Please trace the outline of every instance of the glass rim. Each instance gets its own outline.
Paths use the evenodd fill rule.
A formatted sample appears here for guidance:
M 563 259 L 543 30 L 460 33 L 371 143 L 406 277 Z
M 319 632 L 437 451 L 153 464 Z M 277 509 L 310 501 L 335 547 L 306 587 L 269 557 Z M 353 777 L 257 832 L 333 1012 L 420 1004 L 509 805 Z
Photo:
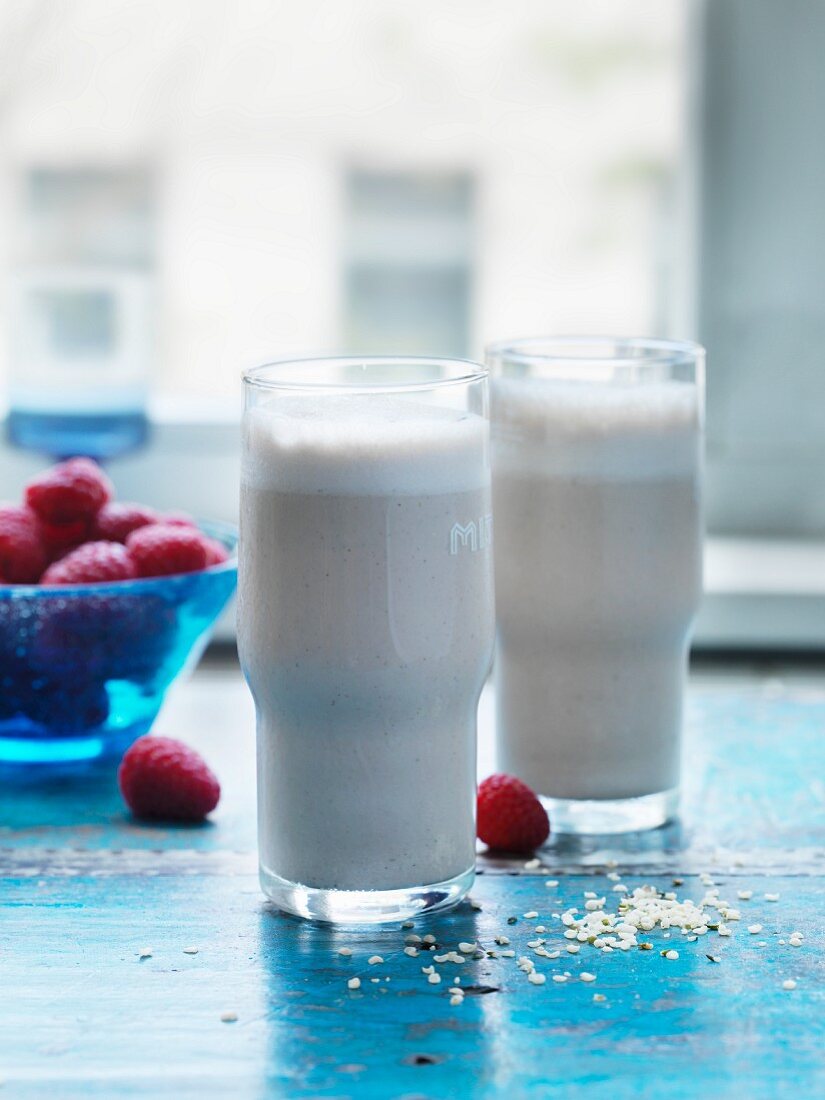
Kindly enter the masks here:
M 486 361 L 507 362 L 524 365 L 556 364 L 560 366 L 587 365 L 605 367 L 629 367 L 693 365 L 698 368 L 705 360 L 705 348 L 695 341 L 648 337 L 602 335 L 561 335 L 526 337 L 492 342 L 485 347 Z
M 271 392 L 320 392 L 345 394 L 421 392 L 451 386 L 468 385 L 486 380 L 489 372 L 485 365 L 460 357 L 417 355 L 378 354 L 358 355 L 332 355 L 286 356 L 243 370 L 241 377 L 244 385 Z M 339 379 L 331 380 L 283 377 L 283 372 L 311 367 L 376 367 L 381 365 L 406 367 L 429 366 L 434 372 L 438 369 L 455 368 L 454 373 L 433 374 L 431 378 L 403 381 L 371 381 Z M 282 371 L 281 377 L 267 376 Z

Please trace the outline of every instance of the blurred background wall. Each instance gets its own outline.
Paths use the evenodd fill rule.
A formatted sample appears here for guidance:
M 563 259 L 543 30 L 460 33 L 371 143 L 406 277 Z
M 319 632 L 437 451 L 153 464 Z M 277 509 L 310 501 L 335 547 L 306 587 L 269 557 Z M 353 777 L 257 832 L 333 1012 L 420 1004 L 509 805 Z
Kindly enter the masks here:
M 487 339 L 574 331 L 700 338 L 709 351 L 707 499 L 710 591 L 769 590 L 789 598 L 779 634 L 825 640 L 825 134 L 825 3 L 818 0 L 361 0 L 9 0 L 0 9 L 0 392 L 6 396 L 8 432 L 28 448 L 0 448 L 0 496 L 14 496 L 48 449 L 36 432 L 69 411 L 113 418 L 112 470 L 122 495 L 231 519 L 236 512 L 239 370 L 276 355 L 323 351 L 403 351 L 480 357 Z M 739 634 L 772 632 L 762 611 Z

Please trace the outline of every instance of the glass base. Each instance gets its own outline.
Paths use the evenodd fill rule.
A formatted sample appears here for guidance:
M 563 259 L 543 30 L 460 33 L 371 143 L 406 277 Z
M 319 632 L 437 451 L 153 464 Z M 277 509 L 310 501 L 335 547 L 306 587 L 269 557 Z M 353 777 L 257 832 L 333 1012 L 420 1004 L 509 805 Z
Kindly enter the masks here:
M 368 924 L 403 921 L 421 914 L 444 910 L 457 904 L 470 891 L 475 875 L 474 866 L 452 879 L 428 885 L 388 890 L 374 890 L 356 891 L 307 887 L 284 879 L 261 865 L 260 881 L 264 894 L 282 911 L 310 920 L 340 924 Z
M 643 796 L 612 800 L 588 800 L 564 799 L 541 796 L 541 800 L 549 816 L 551 825 L 551 838 L 556 834 L 597 835 L 625 833 L 658 828 L 674 818 L 678 811 L 679 792 L 677 787 L 669 790 Z

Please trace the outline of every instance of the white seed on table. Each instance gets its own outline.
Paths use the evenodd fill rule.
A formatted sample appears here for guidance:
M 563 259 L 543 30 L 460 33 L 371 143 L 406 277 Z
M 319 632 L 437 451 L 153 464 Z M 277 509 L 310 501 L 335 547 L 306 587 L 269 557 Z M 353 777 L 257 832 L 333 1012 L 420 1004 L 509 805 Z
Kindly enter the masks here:
M 338 949 L 338 954 L 341 956 L 348 957 L 352 955 L 353 953 L 351 948 L 344 946 Z
M 141 948 L 137 953 L 139 959 L 151 958 L 153 955 L 153 949 L 150 947 Z
M 678 952 L 674 950 L 670 950 L 665 953 L 664 957 L 669 960 L 678 960 L 679 956 Z
M 477 950 L 477 945 L 478 944 L 464 941 L 458 943 L 458 950 L 464 954 L 471 954 Z
M 530 911 L 523 914 L 524 919 L 528 919 L 529 920 L 538 918 L 539 915 L 537 911 Z
M 546 880 L 545 886 L 549 888 L 556 888 L 559 884 L 558 880 Z
M 357 977 L 352 977 L 347 982 L 347 987 L 351 990 L 356 990 L 360 988 L 361 984 L 361 980 Z
M 195 946 L 187 947 L 182 949 L 183 953 L 190 955 L 195 955 L 199 953 L 199 948 Z
M 775 902 L 779 901 L 780 897 L 780 893 L 764 893 L 764 899 L 769 902 Z
M 417 948 L 411 945 L 404 947 L 404 953 L 408 956 L 413 958 L 418 956 L 419 952 Z
M 789 991 L 795 989 L 797 985 L 796 981 L 792 979 L 787 979 L 782 982 L 782 988 Z
M 538 985 L 546 984 L 546 976 L 536 971 L 533 971 L 528 974 L 528 980 L 531 984 Z
M 534 858 L 524 863 L 524 870 L 535 870 L 541 867 L 541 860 L 538 858 Z
M 593 996 L 593 1002 L 603 1002 L 607 999 L 605 994 L 599 993 L 595 993 Z
M 553 975 L 553 981 L 557 983 L 564 983 L 569 979 L 564 975 Z
M 439 984 L 441 981 L 441 976 L 437 973 L 433 972 L 428 975 L 428 982 L 431 984 Z
M 596 980 L 596 975 L 589 972 L 581 972 L 579 976 L 581 981 L 586 982 L 592 982 Z
M 225 1023 L 230 1023 L 238 1021 L 238 1016 L 236 1012 L 230 1010 L 222 1012 L 220 1016 L 220 1020 Z
M 754 924 L 749 926 L 748 927 L 748 932 L 753 935 L 758 934 L 762 931 L 762 924 Z
M 568 944 L 566 949 L 568 953 L 577 954 L 580 950 L 579 944 Z
M 464 1000 L 464 996 L 456 994 L 450 997 L 450 1006 L 460 1006 Z
M 751 900 L 753 896 L 753 891 L 748 889 L 749 890 L 741 890 L 737 891 L 737 897 L 741 900 Z
M 369 965 L 375 965 L 383 963 L 385 961 L 383 957 L 377 954 L 372 956 L 367 960 Z

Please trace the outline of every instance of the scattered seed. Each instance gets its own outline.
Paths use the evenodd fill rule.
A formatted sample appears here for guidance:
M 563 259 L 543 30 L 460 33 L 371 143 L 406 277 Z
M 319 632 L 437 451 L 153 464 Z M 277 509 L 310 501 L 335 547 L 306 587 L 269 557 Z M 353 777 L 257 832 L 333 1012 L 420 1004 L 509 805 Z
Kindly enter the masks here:
M 383 957 L 377 954 L 372 956 L 367 960 L 369 965 L 375 965 L 383 963 L 385 961 Z
M 780 898 L 780 893 L 764 893 L 764 899 L 769 902 L 778 902 Z
M 137 953 L 139 960 L 147 958 L 151 958 L 153 955 L 153 949 L 150 947 L 141 948 Z
M 748 926 L 748 932 L 753 935 L 757 934 L 761 932 L 763 926 L 760 924 L 755 924 Z
M 553 981 L 559 984 L 564 983 L 568 980 L 566 976 L 562 974 L 553 975 Z
M 463 954 L 473 954 L 477 949 L 477 944 L 464 941 L 458 943 L 458 950 Z
M 528 974 L 528 980 L 531 984 L 538 985 L 543 985 L 546 981 L 546 976 L 543 974 L 536 971 L 533 971 Z
M 407 956 L 412 957 L 418 957 L 419 953 L 418 949 L 414 946 L 410 945 L 404 948 L 404 952 Z
M 236 1012 L 230 1010 L 222 1012 L 220 1016 L 220 1020 L 225 1023 L 230 1023 L 238 1021 L 238 1016 Z
M 559 884 L 558 880 L 546 880 L 545 885 L 548 888 L 556 888 Z
M 535 870 L 541 867 L 541 860 L 538 858 L 534 858 L 524 863 L 524 870 Z
M 678 960 L 679 956 L 678 952 L 674 950 L 671 950 L 664 952 L 664 957 L 669 960 Z
M 182 949 L 185 954 L 191 955 L 195 955 L 199 953 L 199 948 L 195 946 L 190 947 L 186 947 Z
M 706 954 L 706 958 L 713 963 L 721 963 L 721 958 L 722 957 L 710 954 Z
M 345 946 L 338 949 L 338 955 L 347 957 L 351 956 L 353 953 L 351 948 Z
M 464 996 L 456 994 L 450 997 L 450 1005 L 455 1007 L 456 1006 L 460 1006 L 464 1000 Z
M 593 996 L 593 1002 L 603 1002 L 607 1000 L 606 995 L 599 993 L 595 993 Z
M 753 891 L 749 889 L 745 890 L 741 890 L 737 891 L 737 897 L 741 900 L 751 900 L 753 896 Z
M 351 990 L 356 990 L 360 988 L 361 984 L 361 980 L 357 977 L 352 977 L 347 982 L 347 987 Z
M 439 984 L 441 981 L 441 976 L 437 973 L 433 972 L 428 975 L 428 982 L 431 984 Z
M 796 981 L 792 979 L 787 979 L 782 982 L 782 988 L 789 991 L 795 989 L 797 985 Z
M 588 972 L 582 971 L 579 976 L 581 981 L 589 983 L 596 980 L 596 975 Z
M 530 911 L 523 914 L 523 918 L 530 920 L 535 919 L 539 916 L 538 912 L 534 911 Z

